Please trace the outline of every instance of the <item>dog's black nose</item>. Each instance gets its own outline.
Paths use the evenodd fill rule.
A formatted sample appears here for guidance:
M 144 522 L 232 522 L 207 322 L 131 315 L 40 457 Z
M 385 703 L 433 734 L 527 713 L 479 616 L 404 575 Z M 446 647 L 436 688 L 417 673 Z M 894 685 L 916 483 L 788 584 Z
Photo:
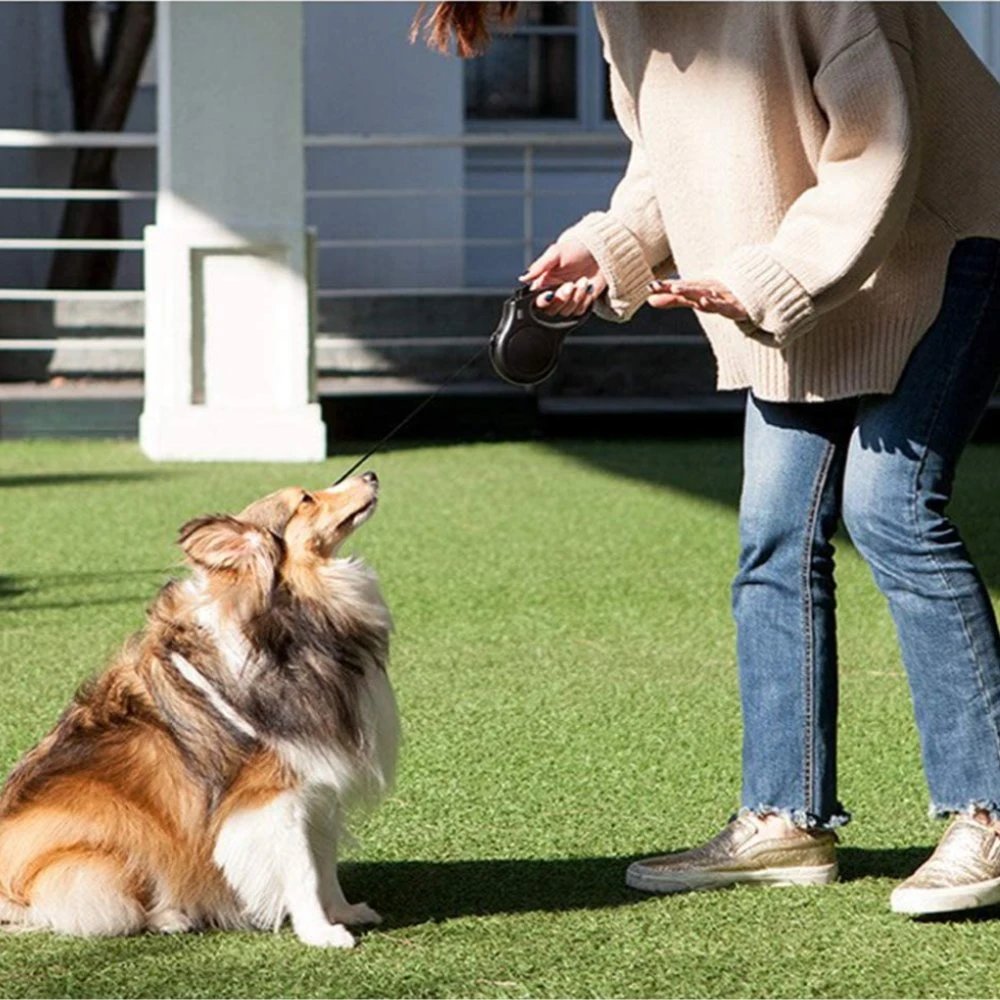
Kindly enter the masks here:
M 372 485 L 378 485 L 379 480 L 375 472 L 370 471 L 365 473 L 362 477 L 364 480 Z

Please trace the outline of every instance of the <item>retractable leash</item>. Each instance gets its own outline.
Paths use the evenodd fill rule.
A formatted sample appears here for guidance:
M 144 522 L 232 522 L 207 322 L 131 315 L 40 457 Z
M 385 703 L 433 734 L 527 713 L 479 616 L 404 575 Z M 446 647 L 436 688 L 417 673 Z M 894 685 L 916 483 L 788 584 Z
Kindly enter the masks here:
M 450 383 L 482 357 L 487 347 L 483 346 L 459 368 L 450 375 L 434 390 L 426 397 L 406 416 L 334 482 L 335 486 L 342 482 L 374 454 L 423 409 Z
M 334 485 L 341 483 L 363 464 L 419 413 L 448 385 L 480 359 L 487 350 L 493 367 L 497 374 L 509 383 L 526 388 L 535 386 L 549 377 L 555 369 L 564 340 L 569 333 L 584 324 L 591 314 L 590 310 L 577 317 L 548 317 L 537 313 L 533 306 L 533 298 L 547 290 L 521 287 L 505 300 L 498 325 L 487 344 L 477 350 L 474 355 L 444 380 L 405 417 L 335 481 Z
M 523 387 L 532 387 L 546 380 L 555 370 L 564 340 L 569 333 L 583 325 L 591 315 L 590 310 L 579 316 L 567 317 L 549 317 L 535 311 L 533 303 L 538 294 L 550 290 L 522 287 L 514 292 L 504 303 L 499 324 L 489 342 L 490 358 L 495 371 L 508 382 Z

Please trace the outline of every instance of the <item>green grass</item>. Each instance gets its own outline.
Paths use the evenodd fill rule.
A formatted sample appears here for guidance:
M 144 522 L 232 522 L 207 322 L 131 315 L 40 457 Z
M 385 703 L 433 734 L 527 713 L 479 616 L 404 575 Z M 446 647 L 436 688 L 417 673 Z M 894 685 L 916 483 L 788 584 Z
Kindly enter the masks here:
M 735 556 L 739 455 L 736 441 L 472 445 L 399 450 L 373 461 L 385 487 L 383 507 L 354 544 L 378 570 L 397 620 L 392 669 L 407 734 L 396 792 L 366 823 L 342 873 L 348 898 L 367 900 L 387 918 L 353 953 L 310 951 L 290 934 L 209 934 L 83 942 L 36 934 L 0 938 L 0 996 L 483 996 L 997 996 L 1000 983 L 1000 927 L 995 910 L 980 918 L 911 922 L 887 911 L 890 888 L 922 860 L 941 828 L 929 821 L 906 685 L 884 605 L 853 549 L 839 545 L 843 692 L 841 792 L 856 820 L 843 834 L 842 883 L 817 889 L 744 889 L 663 899 L 640 897 L 621 884 L 626 861 L 645 853 L 689 845 L 715 832 L 738 801 L 739 714 L 728 601 Z M 101 666 L 127 633 L 141 625 L 145 603 L 176 565 L 175 529 L 191 515 L 237 508 L 281 484 L 324 484 L 347 464 L 348 455 L 319 466 L 152 465 L 131 444 L 39 442 L 0 445 L 0 769 L 6 769 L 49 727 L 80 679 Z M 1000 447 L 975 446 L 965 461 L 954 508 L 995 595 L 1000 591 Z

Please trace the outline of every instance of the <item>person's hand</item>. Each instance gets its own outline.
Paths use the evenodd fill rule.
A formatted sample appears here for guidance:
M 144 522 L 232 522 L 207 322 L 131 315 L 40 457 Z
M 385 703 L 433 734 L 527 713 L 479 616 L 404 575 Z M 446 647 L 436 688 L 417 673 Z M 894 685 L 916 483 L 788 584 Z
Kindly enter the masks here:
M 735 321 L 741 321 L 749 318 L 746 310 L 742 304 L 724 284 L 713 279 L 665 280 L 655 280 L 650 283 L 651 294 L 647 299 L 647 304 L 658 309 L 689 308 L 706 313 L 716 313 Z
M 591 308 L 595 299 L 607 289 L 607 282 L 596 260 L 582 242 L 568 237 L 547 248 L 541 256 L 536 259 L 518 280 L 530 284 L 531 289 L 546 288 L 550 290 L 535 298 L 535 306 L 550 315 L 567 316 L 579 316 Z

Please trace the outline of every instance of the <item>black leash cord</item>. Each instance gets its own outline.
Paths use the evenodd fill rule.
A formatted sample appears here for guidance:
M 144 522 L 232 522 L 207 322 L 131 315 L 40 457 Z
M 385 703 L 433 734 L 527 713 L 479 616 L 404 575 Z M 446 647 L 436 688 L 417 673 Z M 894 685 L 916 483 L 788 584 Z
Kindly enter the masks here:
M 341 483 L 374 454 L 423 409 L 449 384 L 481 358 L 488 348 L 488 344 L 482 347 L 459 368 L 450 375 L 366 453 L 335 481 L 334 485 Z

